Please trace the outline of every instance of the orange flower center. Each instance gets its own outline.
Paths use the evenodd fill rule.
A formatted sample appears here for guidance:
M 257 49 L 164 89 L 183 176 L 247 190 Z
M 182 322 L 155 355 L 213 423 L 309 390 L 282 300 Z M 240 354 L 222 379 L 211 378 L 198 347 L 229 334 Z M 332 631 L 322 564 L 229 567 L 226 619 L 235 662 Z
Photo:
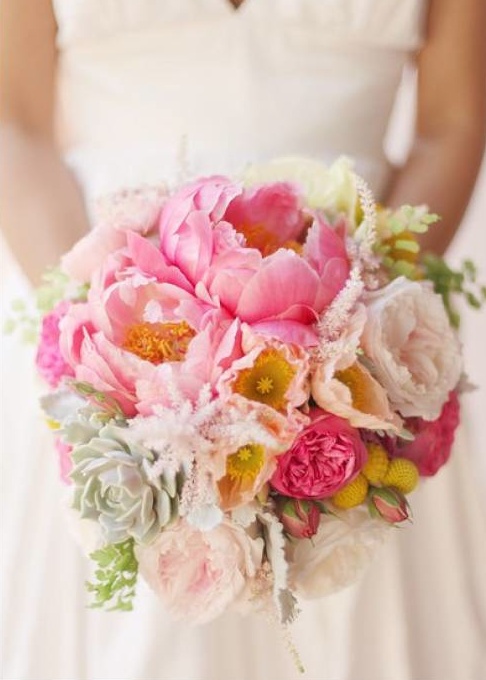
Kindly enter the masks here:
M 127 330 L 123 348 L 143 359 L 157 365 L 166 361 L 180 361 L 184 358 L 189 344 L 196 333 L 184 320 L 180 322 L 152 323 L 146 322 L 132 325 Z
M 302 245 L 296 241 L 289 240 L 281 244 L 276 235 L 267 230 L 262 224 L 245 224 L 238 227 L 238 231 L 245 236 L 247 247 L 258 249 L 264 256 L 268 256 L 275 252 L 281 247 L 293 250 L 298 254 L 302 254 Z

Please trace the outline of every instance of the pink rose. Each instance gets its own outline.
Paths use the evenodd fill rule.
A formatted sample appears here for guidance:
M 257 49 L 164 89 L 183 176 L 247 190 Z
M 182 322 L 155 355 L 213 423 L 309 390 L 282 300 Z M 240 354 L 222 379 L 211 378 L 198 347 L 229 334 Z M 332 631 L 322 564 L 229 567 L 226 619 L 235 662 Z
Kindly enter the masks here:
M 310 538 L 316 534 L 320 523 L 321 515 L 320 509 L 315 502 L 296 499 L 282 498 L 277 501 L 277 515 L 285 530 L 290 536 L 301 539 L 304 538 Z
M 205 623 L 215 618 L 225 611 L 229 605 L 242 595 L 248 580 L 254 577 L 262 561 L 263 540 L 250 538 L 243 529 L 227 520 L 214 529 L 204 532 L 195 529 L 181 519 L 177 524 L 166 530 L 148 547 L 138 547 L 136 551 L 140 572 L 161 598 L 175 619 L 184 619 L 195 624 Z
M 409 505 L 405 497 L 401 492 L 394 488 L 372 488 L 369 497 L 369 504 L 370 512 L 372 517 L 380 517 L 390 524 L 397 524 L 409 519 L 410 513 Z
M 386 286 L 366 295 L 367 319 L 361 341 L 365 353 L 373 364 L 374 376 L 387 392 L 392 408 L 404 417 L 419 417 L 432 422 L 438 418 L 450 391 L 456 387 L 462 371 L 461 348 L 457 335 L 451 326 L 441 296 L 434 292 L 431 281 L 411 281 L 403 277 L 398 277 Z
M 367 451 L 358 431 L 350 426 L 348 422 L 341 418 L 316 409 L 310 409 L 311 422 L 298 436 L 291 448 L 277 459 L 277 469 L 271 480 L 271 485 L 281 494 L 295 498 L 306 499 L 330 497 L 355 478 L 367 460 Z
M 414 418 L 406 420 L 406 426 L 415 436 L 414 440 L 396 448 L 396 455 L 406 458 L 415 463 L 421 476 L 433 476 L 449 459 L 454 439 L 455 433 L 460 421 L 460 403 L 456 392 L 451 392 L 448 400 L 443 407 L 438 419 L 434 421 L 428 421 L 418 418 Z
M 69 310 L 70 304 L 68 301 L 63 301 L 56 306 L 52 311 L 44 316 L 42 320 L 40 339 L 35 361 L 38 370 L 43 379 L 52 387 L 55 388 L 64 376 L 70 376 L 74 375 L 72 370 L 63 357 L 60 348 L 60 333 L 59 324 Z

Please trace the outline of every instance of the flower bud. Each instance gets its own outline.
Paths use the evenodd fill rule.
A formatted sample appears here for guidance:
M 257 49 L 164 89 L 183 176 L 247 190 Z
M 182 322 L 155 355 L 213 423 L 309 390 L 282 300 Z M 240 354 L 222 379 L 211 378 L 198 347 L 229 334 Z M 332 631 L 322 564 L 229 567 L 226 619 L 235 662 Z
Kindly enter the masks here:
M 409 510 L 409 505 L 403 494 L 396 489 L 392 488 L 373 488 L 369 494 L 369 506 L 372 516 L 379 516 L 386 521 L 392 524 L 400 523 L 408 519 L 410 515 Z
M 277 513 L 285 531 L 290 535 L 296 538 L 309 538 L 316 534 L 320 523 L 320 510 L 317 502 L 295 499 L 281 498 L 277 503 Z

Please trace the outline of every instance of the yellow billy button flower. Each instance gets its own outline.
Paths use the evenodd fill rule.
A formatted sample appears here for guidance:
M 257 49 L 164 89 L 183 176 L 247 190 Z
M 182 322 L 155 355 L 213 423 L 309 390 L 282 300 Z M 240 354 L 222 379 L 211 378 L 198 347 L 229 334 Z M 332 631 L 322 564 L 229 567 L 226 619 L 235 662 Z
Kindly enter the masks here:
M 367 494 L 369 485 L 364 475 L 359 474 L 354 480 L 345 486 L 332 497 L 332 501 L 337 508 L 345 510 L 358 506 L 365 501 Z
M 366 446 L 368 453 L 368 459 L 362 470 L 362 473 L 366 478 L 370 484 L 375 485 L 381 484 L 387 472 L 389 465 L 389 459 L 386 450 L 380 444 L 371 443 Z
M 46 420 L 45 421 L 49 429 L 53 430 L 57 430 L 60 429 L 60 423 L 54 419 L 50 418 L 46 418 Z
M 269 348 L 262 351 L 257 357 L 253 366 L 240 371 L 233 385 L 233 391 L 251 400 L 266 404 L 277 410 L 284 410 L 287 405 L 286 393 L 296 373 L 296 369 L 287 361 L 283 353 L 273 348 Z
M 145 360 L 157 365 L 166 361 L 180 361 L 184 358 L 189 344 L 196 333 L 184 320 L 180 322 L 154 323 L 146 322 L 132 325 L 127 330 L 123 348 Z
M 415 464 L 407 459 L 403 458 L 396 458 L 391 461 L 387 471 L 383 479 L 383 484 L 390 487 L 393 487 L 405 494 L 412 492 L 417 486 L 419 479 L 419 473 Z

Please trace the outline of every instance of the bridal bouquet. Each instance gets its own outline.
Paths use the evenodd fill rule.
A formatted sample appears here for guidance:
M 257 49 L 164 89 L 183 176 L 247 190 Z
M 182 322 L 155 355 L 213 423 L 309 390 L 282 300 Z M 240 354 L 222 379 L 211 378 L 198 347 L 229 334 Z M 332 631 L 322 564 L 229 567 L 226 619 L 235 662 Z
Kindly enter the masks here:
M 174 617 L 204 624 L 231 607 L 265 611 L 286 625 L 296 616 L 298 598 L 316 598 L 352 583 L 392 527 L 411 517 L 408 498 L 422 476 L 434 475 L 448 459 L 459 418 L 458 391 L 463 367 L 450 291 L 465 288 L 473 275 L 470 262 L 462 274 L 449 270 L 441 260 L 420 257 L 417 236 L 438 219 L 422 208 L 387 209 L 376 205 L 369 190 L 344 158 L 328 169 L 313 161 L 287 159 L 248 169 L 238 180 L 213 175 L 173 189 L 126 190 L 99 202 L 95 228 L 67 254 L 40 294 L 43 313 L 36 366 L 52 389 L 41 401 L 57 440 L 62 476 L 82 533 L 89 534 L 95 568 L 89 587 L 96 606 L 131 609 L 138 572 L 150 585 Z

